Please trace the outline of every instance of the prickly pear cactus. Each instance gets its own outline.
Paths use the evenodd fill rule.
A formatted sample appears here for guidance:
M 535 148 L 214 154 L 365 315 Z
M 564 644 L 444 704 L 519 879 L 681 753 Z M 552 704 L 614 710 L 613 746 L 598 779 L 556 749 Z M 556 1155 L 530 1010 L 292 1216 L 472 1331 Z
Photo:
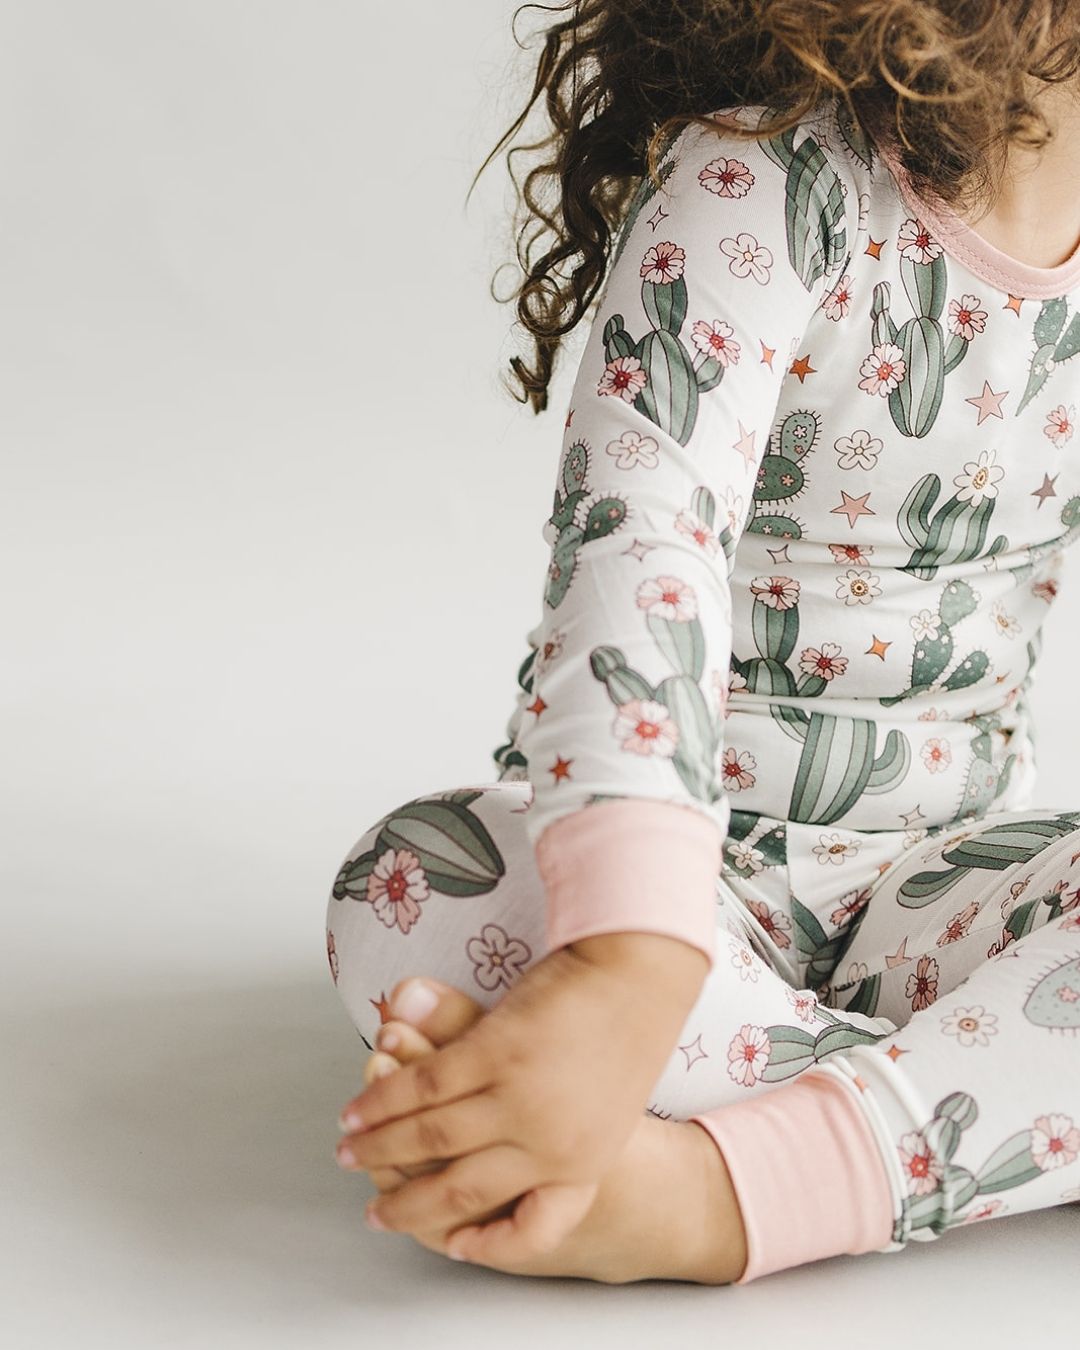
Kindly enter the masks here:
M 1025 1001 L 1023 1011 L 1028 1020 L 1037 1026 L 1049 1029 L 1080 1032 L 1080 956 L 1055 967 L 1042 976 Z
M 807 482 L 802 461 L 815 447 L 820 435 L 820 420 L 815 412 L 800 409 L 785 415 L 771 437 L 769 447 L 760 462 L 753 492 L 753 512 L 745 527 L 746 531 L 784 539 L 797 539 L 803 537 L 801 523 L 786 510 L 781 510 L 779 504 L 787 505 L 804 492 Z
M 1056 297 L 1043 302 L 1033 327 L 1034 347 L 1026 389 L 1016 411 L 1016 415 L 1020 414 L 1031 400 L 1040 392 L 1058 365 L 1070 360 L 1080 352 L 1080 314 L 1074 314 L 1068 322 L 1068 303 L 1064 297 Z
M 552 546 L 545 596 L 546 603 L 554 610 L 565 598 L 577 569 L 579 549 L 593 540 L 612 534 L 625 523 L 629 509 L 626 500 L 616 493 L 590 493 L 587 484 L 590 453 L 584 441 L 577 441 L 569 447 L 562 463 L 560 484 L 555 491 L 553 511 L 547 525 L 547 537 Z
M 959 658 L 956 649 L 955 628 L 962 620 L 978 611 L 979 596 L 966 580 L 956 580 L 945 584 L 936 611 L 930 615 L 923 632 L 916 640 L 912 657 L 910 683 L 907 689 L 895 695 L 881 697 L 878 701 L 886 707 L 928 692 L 950 691 L 968 687 L 982 679 L 989 668 L 989 658 L 985 650 L 974 650 Z

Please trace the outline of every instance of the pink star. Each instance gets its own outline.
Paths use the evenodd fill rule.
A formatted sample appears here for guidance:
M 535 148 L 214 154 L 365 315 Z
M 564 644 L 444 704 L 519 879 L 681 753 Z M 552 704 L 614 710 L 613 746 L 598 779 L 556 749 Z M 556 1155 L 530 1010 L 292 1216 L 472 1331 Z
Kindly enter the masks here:
M 978 426 L 990 415 L 1004 418 L 1000 409 L 1000 404 L 1007 395 L 1008 391 L 994 393 L 991 389 L 989 384 L 984 380 L 983 390 L 981 395 L 977 397 L 970 397 L 964 400 L 979 409 Z
M 740 432 L 740 439 L 733 443 L 733 447 L 744 457 L 747 467 L 751 466 L 756 458 L 756 453 L 753 443 L 756 432 L 745 430 L 740 419 L 738 423 Z
M 865 504 L 872 493 L 868 492 L 859 497 L 850 496 L 846 491 L 840 490 L 843 500 L 840 506 L 832 508 L 832 513 L 846 514 L 849 521 L 849 526 L 854 527 L 856 519 L 863 514 L 877 514 Z

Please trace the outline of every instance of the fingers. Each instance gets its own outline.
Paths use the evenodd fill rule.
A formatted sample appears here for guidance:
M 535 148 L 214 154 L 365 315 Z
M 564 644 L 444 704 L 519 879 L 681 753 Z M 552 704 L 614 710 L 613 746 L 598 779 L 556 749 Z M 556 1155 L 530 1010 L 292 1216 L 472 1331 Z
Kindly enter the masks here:
M 414 977 L 401 982 L 391 991 L 390 1010 L 394 1017 L 422 1029 L 423 1034 L 435 1045 L 441 1045 L 458 1036 L 484 1015 L 484 1009 L 474 1000 L 460 990 L 430 977 Z
M 390 1120 L 445 1103 L 486 1089 L 493 1083 L 485 1058 L 480 1055 L 466 1033 L 462 1038 L 373 1082 L 361 1094 L 346 1105 L 342 1113 L 342 1128 L 354 1132 L 372 1130 Z
M 391 1121 L 374 1131 L 346 1135 L 339 1142 L 337 1153 L 341 1166 L 365 1168 L 391 1166 L 400 1167 L 457 1157 L 500 1142 L 502 1137 L 500 1112 L 494 1100 L 486 1094 L 477 1094 L 448 1104 Z
M 389 1230 L 406 1232 L 444 1230 L 479 1221 L 529 1189 L 535 1182 L 535 1171 L 526 1154 L 511 1145 L 498 1145 L 453 1161 L 438 1173 L 411 1179 L 394 1191 L 383 1195 L 369 1205 L 367 1211 L 369 1222 Z
M 599 1188 L 598 1183 L 545 1185 L 531 1190 L 521 1198 L 510 1216 L 483 1225 L 462 1228 L 451 1234 L 446 1244 L 446 1254 L 456 1259 L 464 1259 L 498 1267 L 522 1262 L 554 1251 L 583 1219 L 593 1204 Z

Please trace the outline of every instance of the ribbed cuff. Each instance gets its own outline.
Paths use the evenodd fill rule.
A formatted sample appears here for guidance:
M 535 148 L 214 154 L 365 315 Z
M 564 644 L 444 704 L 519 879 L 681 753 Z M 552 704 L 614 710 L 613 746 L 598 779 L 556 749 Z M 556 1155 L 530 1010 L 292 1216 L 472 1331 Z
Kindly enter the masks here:
M 857 1254 L 884 1249 L 892 1241 L 893 1202 L 885 1164 L 870 1123 L 852 1093 L 859 1090 L 831 1074 L 808 1070 L 793 1080 L 749 1098 L 690 1117 L 709 1132 L 721 1151 L 732 1180 L 746 1232 L 749 1262 L 737 1283 L 741 1285 L 768 1273 L 842 1254 Z
M 547 894 L 547 940 L 551 951 L 586 936 L 627 931 L 651 932 L 676 937 L 703 951 L 711 968 L 715 961 L 716 881 L 722 862 L 722 843 L 718 828 L 705 814 L 693 808 L 651 799 L 621 799 L 591 804 L 550 824 L 537 839 L 534 856 Z

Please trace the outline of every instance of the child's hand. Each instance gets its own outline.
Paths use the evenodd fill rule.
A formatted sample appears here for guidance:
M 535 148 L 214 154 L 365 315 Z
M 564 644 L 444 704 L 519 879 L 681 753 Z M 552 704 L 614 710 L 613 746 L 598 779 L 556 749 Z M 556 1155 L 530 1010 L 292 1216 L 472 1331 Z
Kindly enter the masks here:
M 341 1113 L 350 1133 L 341 1143 L 359 1168 L 406 1166 L 453 1158 L 443 1170 L 409 1180 L 377 1201 L 378 1220 L 387 1228 L 402 1231 L 459 1230 L 523 1196 L 512 1218 L 498 1221 L 507 1229 L 502 1249 L 509 1260 L 551 1251 L 589 1210 L 601 1176 L 619 1157 L 700 991 L 708 964 L 702 952 L 671 937 L 638 933 L 597 936 L 558 950 L 534 966 L 491 1011 L 451 1043 L 371 1085 Z M 363 1121 L 359 1132 L 348 1124 L 353 1112 Z

